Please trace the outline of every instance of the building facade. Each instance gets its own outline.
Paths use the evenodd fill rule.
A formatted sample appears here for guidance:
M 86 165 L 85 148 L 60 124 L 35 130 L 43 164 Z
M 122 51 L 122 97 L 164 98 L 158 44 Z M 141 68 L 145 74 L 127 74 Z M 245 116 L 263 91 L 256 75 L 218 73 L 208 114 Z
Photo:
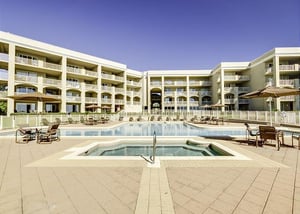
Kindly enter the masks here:
M 7 114 L 18 112 L 86 112 L 89 105 L 100 105 L 99 111 L 120 112 L 118 111 L 133 112 L 151 111 L 167 112 L 190 111 L 202 109 L 212 104 L 218 103 L 223 104 L 227 110 L 268 110 L 266 100 L 262 99 L 247 100 L 239 98 L 240 95 L 247 93 L 258 88 L 262 88 L 269 84 L 276 86 L 288 86 L 298 88 L 300 77 L 300 48 L 276 48 L 264 54 L 251 62 L 222 62 L 212 70 L 179 70 L 147 71 L 143 72 L 130 69 L 124 64 L 92 56 L 52 45 L 4 32 L 0 32 L 0 103 L 7 104 Z M 272 101 L 273 108 L 287 111 L 300 109 L 300 101 L 298 96 L 278 98 Z M 14 95 L 32 92 L 40 92 L 55 97 L 58 101 L 46 101 L 48 102 L 16 100 L 9 97 Z

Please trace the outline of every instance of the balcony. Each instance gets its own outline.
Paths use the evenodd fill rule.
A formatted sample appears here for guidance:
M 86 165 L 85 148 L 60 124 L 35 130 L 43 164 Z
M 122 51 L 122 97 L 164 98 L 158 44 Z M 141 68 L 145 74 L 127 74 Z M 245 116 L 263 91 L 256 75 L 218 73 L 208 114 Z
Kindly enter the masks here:
M 177 96 L 187 96 L 187 92 L 185 91 L 177 91 Z
M 79 96 L 66 96 L 66 101 L 69 102 L 81 102 L 81 97 Z
M 125 103 L 123 99 L 115 99 L 115 104 L 121 105 L 119 104 L 123 105 Z
M 190 106 L 199 106 L 199 101 L 191 101 L 189 102 Z
M 102 98 L 101 101 L 102 104 L 112 104 L 112 99 L 108 98 Z
M 225 81 L 249 81 L 250 79 L 251 78 L 247 75 L 225 75 L 224 78 Z
M 192 96 L 198 96 L 199 95 L 199 91 L 189 91 L 189 95 Z
M 268 75 L 272 74 L 273 68 L 271 67 L 267 67 L 265 73 L 267 75 Z
M 140 105 L 142 103 L 139 101 L 133 101 L 133 104 L 136 105 Z
M 129 86 L 141 87 L 141 82 L 133 81 L 128 81 L 126 82 L 128 87 Z
M 37 76 L 32 76 L 22 75 L 18 75 L 18 73 L 15 77 L 15 81 L 23 82 L 27 83 L 31 83 L 36 84 L 38 83 L 38 79 Z
M 295 80 L 293 79 L 287 79 L 283 80 L 279 80 L 279 82 L 280 86 L 284 86 L 295 87 Z
M 114 75 L 108 74 L 106 74 L 102 73 L 102 77 L 101 75 L 102 79 L 104 79 L 116 81 L 123 82 L 124 81 L 124 77 Z
M 101 89 L 102 92 L 107 92 L 112 93 L 113 91 L 113 87 L 107 86 L 102 86 Z
M 124 93 L 124 89 L 122 88 L 115 88 L 115 93 L 119 93 L 123 94 Z
M 186 81 L 165 81 L 164 84 L 166 86 L 186 86 Z
M 174 101 L 165 101 L 164 104 L 165 107 L 172 106 L 176 105 L 175 104 Z
M 279 70 L 282 71 L 300 71 L 300 67 L 299 64 L 292 64 L 290 65 L 279 65 Z
M 154 82 L 150 82 L 150 86 L 153 87 L 161 87 L 162 85 L 163 84 L 159 81 L 152 81 Z
M 238 103 L 241 104 L 249 104 L 249 100 L 247 99 L 239 99 Z
M 66 85 L 68 88 L 72 88 L 79 89 L 81 88 L 80 83 L 78 82 L 67 81 Z
M 17 56 L 15 58 L 15 62 L 21 64 L 28 65 L 36 67 L 44 68 L 54 70 L 60 70 L 61 72 L 62 67 L 61 65 L 53 63 L 42 61 L 34 59 L 30 59 Z
M 83 68 L 79 68 L 67 66 L 67 72 L 70 73 L 81 75 L 88 76 L 97 77 L 97 72 L 89 70 L 87 70 Z
M 232 98 L 229 98 L 225 99 L 225 104 L 235 104 L 236 99 Z
M 95 97 L 86 97 L 85 99 L 85 103 L 97 103 L 98 99 Z
M 44 77 L 43 82 L 45 85 L 54 86 L 60 88 L 61 88 L 62 82 L 61 84 L 61 80 L 55 79 L 45 78 Z
M 8 92 L 9 91 L 0 91 L 0 98 L 7 98 Z
M 8 54 L 4 53 L 0 53 L 0 61 L 4 62 L 8 62 L 9 61 L 9 57 Z
M 200 93 L 201 96 L 212 96 L 212 91 L 210 90 L 201 90 Z
M 85 84 L 85 89 L 88 90 L 92 90 L 97 91 L 98 88 L 96 84 Z
M 295 101 L 295 96 L 283 96 L 285 97 L 280 97 L 280 101 L 291 102 Z
M 133 92 L 133 96 L 137 96 L 137 97 L 141 96 L 141 93 L 139 92 Z
M 238 87 L 238 92 L 241 93 L 248 93 L 250 91 L 250 87 Z

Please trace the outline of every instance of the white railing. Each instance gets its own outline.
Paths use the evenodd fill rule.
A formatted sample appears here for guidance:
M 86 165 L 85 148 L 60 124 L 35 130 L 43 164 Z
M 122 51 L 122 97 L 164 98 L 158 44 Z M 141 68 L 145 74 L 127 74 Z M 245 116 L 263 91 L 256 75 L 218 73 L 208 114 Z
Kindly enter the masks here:
M 136 86 L 141 86 L 141 83 L 136 81 L 127 81 L 127 83 L 126 81 L 127 85 Z
M 153 87 L 162 86 L 162 83 L 159 81 L 152 81 L 154 82 L 150 82 L 150 86 Z
M 115 104 L 124 104 L 124 100 L 122 99 L 115 99 Z
M 98 73 L 97 75 L 97 72 L 88 70 L 84 70 L 85 75 L 96 77 L 97 77 Z
M 8 94 L 8 92 L 6 91 L 0 91 L 0 98 L 6 98 Z
M 85 97 L 85 102 L 88 103 L 97 103 L 97 100 L 99 100 L 95 97 Z
M 280 101 L 295 101 L 295 96 L 283 96 L 285 97 L 280 97 Z
M 77 82 L 67 81 L 66 86 L 72 88 L 80 89 L 81 88 L 80 83 Z
M 85 87 L 85 89 L 88 90 L 97 90 L 97 85 L 95 84 L 87 84 L 86 82 Z
M 29 59 L 17 56 L 15 58 L 15 62 L 17 63 L 29 65 L 36 66 L 38 66 L 38 60 L 33 59 Z
M 189 101 L 190 106 L 199 106 L 199 101 Z
M 199 95 L 199 91 L 189 91 L 189 95 L 192 96 L 198 96 Z
M 124 89 L 122 88 L 115 88 L 115 92 L 123 93 L 124 91 Z
M 282 71 L 299 71 L 299 64 L 294 64 L 290 65 L 279 65 L 279 70 Z
M 200 91 L 200 95 L 203 96 L 212 96 L 212 91 L 208 90 L 206 91 Z
M 133 92 L 133 95 L 136 96 L 141 96 L 141 92 Z
M 295 83 L 295 80 L 294 79 L 290 79 L 288 80 L 279 80 L 279 84 L 282 86 L 289 86 L 294 87 Z
M 0 61 L 3 61 L 8 62 L 9 58 L 8 54 L 4 53 L 0 53 Z
M 16 75 L 15 78 L 16 81 L 20 81 L 30 83 L 36 83 L 38 82 L 38 78 L 35 76 L 20 75 Z
M 67 103 L 68 102 L 81 102 L 81 97 L 77 96 L 66 96 Z
M 234 104 L 235 103 L 235 99 L 233 98 L 231 98 L 227 99 L 229 98 L 225 99 L 224 98 L 225 104 Z
M 250 77 L 247 75 L 224 75 L 224 80 L 227 81 L 246 81 L 250 80 Z
M 102 86 L 101 89 L 102 92 L 112 92 L 113 91 L 113 87 L 107 86 Z
M 106 98 L 102 98 L 101 101 L 102 104 L 111 104 L 112 103 L 112 99 Z
M 178 91 L 177 94 L 177 96 L 187 96 L 187 92 L 185 91 Z
M 45 64 L 43 66 L 44 68 L 48 68 L 57 70 L 61 70 L 62 68 L 62 66 L 58 64 L 46 62 L 42 63 Z
M 43 81 L 44 84 L 50 85 L 54 86 L 61 87 L 61 80 L 46 78 L 44 78 Z

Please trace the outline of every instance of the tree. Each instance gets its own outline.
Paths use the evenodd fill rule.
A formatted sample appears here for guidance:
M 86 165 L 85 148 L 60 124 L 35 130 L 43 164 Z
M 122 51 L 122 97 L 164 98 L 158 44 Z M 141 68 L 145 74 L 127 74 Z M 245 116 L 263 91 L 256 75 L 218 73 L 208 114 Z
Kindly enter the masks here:
M 6 115 L 7 111 L 7 102 L 3 101 L 0 101 L 0 115 Z

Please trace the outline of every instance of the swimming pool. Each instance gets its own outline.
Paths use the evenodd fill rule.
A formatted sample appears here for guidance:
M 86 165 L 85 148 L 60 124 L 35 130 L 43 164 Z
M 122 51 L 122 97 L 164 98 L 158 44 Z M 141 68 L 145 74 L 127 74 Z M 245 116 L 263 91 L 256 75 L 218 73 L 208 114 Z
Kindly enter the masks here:
M 131 123 L 123 124 L 119 126 L 113 128 L 105 129 L 107 128 L 89 129 L 61 129 L 61 136 L 152 136 L 155 130 L 156 136 L 239 136 L 245 134 L 245 130 L 240 128 L 227 128 L 223 127 L 209 128 L 201 128 L 189 125 L 182 122 L 178 123 L 175 123 Z
M 211 144 L 206 144 L 190 145 L 187 143 L 180 144 L 168 144 L 158 145 L 156 148 L 156 156 L 231 156 L 231 154 L 222 150 Z M 106 147 L 97 146 L 81 154 L 81 156 L 142 156 L 151 156 L 153 153 L 153 146 L 150 144 L 144 145 L 137 143 L 133 144 L 135 145 L 129 144 L 122 144 L 114 146 Z

